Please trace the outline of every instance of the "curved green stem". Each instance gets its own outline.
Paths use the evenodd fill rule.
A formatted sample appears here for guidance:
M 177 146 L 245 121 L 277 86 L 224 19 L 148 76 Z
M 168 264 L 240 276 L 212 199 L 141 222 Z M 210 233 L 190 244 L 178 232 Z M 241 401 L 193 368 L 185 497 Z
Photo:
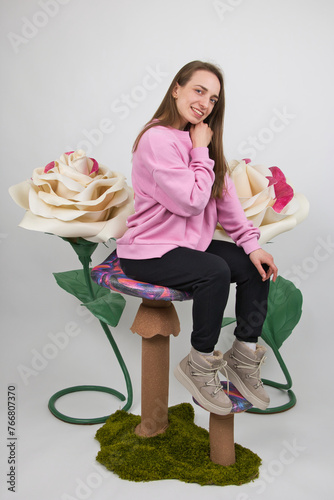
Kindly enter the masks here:
M 83 386 L 76 386 L 67 388 L 57 392 L 50 398 L 48 406 L 53 415 L 65 422 L 75 424 L 94 424 L 103 423 L 108 419 L 109 415 L 96 418 L 79 418 L 67 416 L 56 409 L 55 404 L 59 398 L 71 393 L 85 391 L 94 391 L 107 393 L 116 396 L 119 400 L 123 401 L 127 398 L 121 393 L 111 388 L 102 386 L 85 385 Z M 122 410 L 126 411 L 131 407 L 133 399 L 132 383 L 127 369 L 116 343 L 113 338 L 106 323 L 99 321 L 114 351 L 119 362 L 125 378 L 128 395 L 127 401 Z
M 271 345 L 271 347 L 280 366 L 282 370 L 285 377 L 287 383 L 285 384 L 274 382 L 268 381 L 270 380 L 263 379 L 263 382 L 267 385 L 271 385 L 274 387 L 282 389 L 287 390 L 291 389 L 292 385 L 292 380 L 289 372 L 277 347 L 275 345 Z
M 114 339 L 107 324 L 99 319 L 99 321 L 112 347 L 122 370 L 125 380 L 128 393 L 128 397 L 126 405 L 122 408 L 125 412 L 131 407 L 133 400 L 133 394 L 132 385 L 129 373 L 126 366 L 122 356 Z M 84 274 L 86 283 L 90 294 L 91 300 L 95 300 L 95 295 L 93 290 L 91 277 L 89 265 L 91 260 L 89 256 L 80 256 L 79 258 L 83 265 Z
M 88 385 L 81 385 L 67 388 L 57 392 L 50 398 L 48 406 L 52 414 L 64 422 L 75 424 L 92 424 L 103 423 L 108 419 L 110 415 L 96 418 L 78 418 L 68 416 L 58 411 L 55 405 L 58 399 L 70 393 L 85 391 L 94 391 L 112 394 L 120 400 L 125 401 L 126 397 L 118 391 L 108 387 Z M 90 268 L 91 256 L 98 244 L 86 240 L 81 238 L 68 238 L 62 237 L 65 241 L 69 242 L 76 253 L 83 267 L 84 276 L 90 300 L 94 301 L 96 298 L 93 287 L 93 282 L 90 275 Z M 126 404 L 122 409 L 126 411 L 131 407 L 133 399 L 133 394 L 131 380 L 126 366 L 115 341 L 111 333 L 107 324 L 103 321 L 99 321 L 112 347 L 122 370 L 125 380 L 127 389 L 128 397 Z
M 53 415 L 65 422 L 73 424 L 84 424 L 89 425 L 102 423 L 106 422 L 110 415 L 105 416 L 96 418 L 83 418 L 71 417 L 62 413 L 56 409 L 55 404 L 58 399 L 66 395 L 79 392 L 86 391 L 102 392 L 110 394 L 116 397 L 123 402 L 126 399 L 124 395 L 117 391 L 108 387 L 87 385 L 83 385 L 81 386 L 75 386 L 71 387 L 61 390 L 56 393 L 50 398 L 48 406 Z
M 249 413 L 268 414 L 277 413 L 285 411 L 293 407 L 296 403 L 296 397 L 294 393 L 291 389 L 292 385 L 292 380 L 289 372 L 280 354 L 278 348 L 274 345 L 270 345 L 282 370 L 286 380 L 286 384 L 276 382 L 266 379 L 262 379 L 263 384 L 269 386 L 285 391 L 289 397 L 289 401 L 285 404 L 277 407 L 269 408 L 265 410 L 261 410 L 256 408 L 251 408 L 247 410 Z
M 133 398 L 133 391 L 130 376 L 124 361 L 116 343 L 109 329 L 107 324 L 101 321 L 99 321 L 114 351 L 123 373 L 125 380 L 128 394 L 128 398 L 126 403 L 122 410 L 126 411 L 132 406 Z
M 84 256 L 86 257 L 79 257 L 79 259 L 83 265 L 84 276 L 91 300 L 95 300 L 95 296 L 92 285 L 92 281 L 90 275 L 90 270 L 89 265 L 91 261 L 90 257 Z

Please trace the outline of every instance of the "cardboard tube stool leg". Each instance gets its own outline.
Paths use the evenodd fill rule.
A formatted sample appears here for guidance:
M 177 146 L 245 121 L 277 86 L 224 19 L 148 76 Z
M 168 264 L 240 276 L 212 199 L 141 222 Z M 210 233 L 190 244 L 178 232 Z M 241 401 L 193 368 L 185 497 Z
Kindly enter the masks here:
M 223 416 L 212 413 L 210 413 L 209 427 L 210 445 L 210 458 L 212 462 L 225 466 L 231 465 L 235 463 L 234 425 L 234 414 L 232 413 Z
M 136 434 L 145 437 L 151 437 L 164 432 L 168 426 L 168 403 L 169 381 L 169 348 L 170 344 L 169 335 L 177 336 L 180 331 L 180 326 L 178 317 L 174 306 L 171 302 L 143 299 L 131 329 L 132 333 L 137 333 L 142 336 L 142 352 L 141 405 L 141 422 L 135 430 Z

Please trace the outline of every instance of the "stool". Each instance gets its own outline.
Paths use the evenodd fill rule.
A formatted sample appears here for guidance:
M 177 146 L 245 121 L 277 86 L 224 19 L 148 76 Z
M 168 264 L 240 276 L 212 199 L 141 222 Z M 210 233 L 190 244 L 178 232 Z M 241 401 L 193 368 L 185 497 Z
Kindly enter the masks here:
M 136 434 L 143 437 L 152 437 L 164 432 L 168 426 L 169 355 L 170 334 L 176 336 L 180 333 L 180 326 L 178 317 L 172 301 L 176 300 L 180 301 L 192 299 L 191 294 L 166 287 L 154 285 L 129 279 L 122 270 L 115 250 L 104 262 L 92 269 L 91 276 L 93 280 L 100 285 L 121 293 L 142 298 L 142 303 L 139 308 L 131 328 L 132 333 L 138 333 L 142 338 L 141 417 L 141 422 L 135 429 Z M 210 457 L 213 462 L 222 465 L 232 465 L 235 461 L 233 425 L 234 413 L 244 411 L 252 406 L 239 394 L 234 393 L 233 413 L 223 416 L 210 413 Z
M 93 281 L 100 285 L 121 293 L 142 298 L 142 302 L 134 320 L 131 331 L 138 334 L 142 337 L 142 367 L 141 390 L 141 422 L 135 431 L 139 435 L 145 437 L 152 437 L 165 431 L 168 425 L 169 360 L 170 335 L 178 336 L 180 329 L 180 325 L 177 313 L 171 301 L 176 300 L 181 301 L 191 299 L 191 294 L 166 287 L 154 285 L 129 279 L 122 270 L 115 250 L 104 262 L 92 269 L 91 274 Z

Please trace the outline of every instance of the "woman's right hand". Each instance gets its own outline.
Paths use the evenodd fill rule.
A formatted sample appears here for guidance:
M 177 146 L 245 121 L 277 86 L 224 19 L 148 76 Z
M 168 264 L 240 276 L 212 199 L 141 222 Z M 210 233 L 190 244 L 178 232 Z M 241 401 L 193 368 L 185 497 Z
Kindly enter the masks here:
M 193 148 L 200 147 L 208 147 L 211 141 L 213 134 L 213 132 L 210 127 L 206 123 L 202 122 L 199 123 L 191 126 L 189 131 L 191 140 L 192 140 Z

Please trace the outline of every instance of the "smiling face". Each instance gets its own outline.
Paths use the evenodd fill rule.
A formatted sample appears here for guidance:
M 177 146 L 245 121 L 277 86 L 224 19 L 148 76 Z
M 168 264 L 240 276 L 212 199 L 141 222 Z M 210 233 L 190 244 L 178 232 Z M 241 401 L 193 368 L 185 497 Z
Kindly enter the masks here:
M 179 116 L 178 123 L 174 123 L 174 127 L 183 130 L 188 123 L 195 125 L 203 121 L 209 116 L 218 100 L 220 91 L 220 83 L 216 75 L 206 70 L 199 70 L 194 72 L 189 81 L 183 86 L 176 84 L 172 94 L 175 99 L 177 109 Z

